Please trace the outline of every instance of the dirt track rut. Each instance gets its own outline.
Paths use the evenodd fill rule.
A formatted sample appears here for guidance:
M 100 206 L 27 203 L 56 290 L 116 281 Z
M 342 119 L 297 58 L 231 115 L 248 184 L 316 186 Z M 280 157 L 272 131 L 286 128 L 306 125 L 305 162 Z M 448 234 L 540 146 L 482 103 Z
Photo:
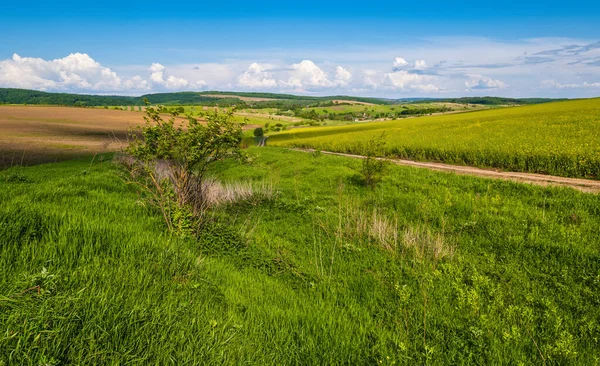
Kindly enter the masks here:
M 430 162 L 418 162 L 409 160 L 380 158 L 378 159 L 386 160 L 398 165 L 418 167 L 433 170 L 456 173 L 462 175 L 467 175 L 512 181 L 544 186 L 563 186 L 572 188 L 583 192 L 596 194 L 600 193 L 600 181 L 594 180 L 562 177 L 540 174 L 513 172 L 506 172 L 489 169 L 485 169 L 468 166 L 462 166 Z M 349 157 L 354 158 L 366 158 L 360 155 L 321 151 L 321 153 L 325 154 Z M 314 152 L 314 149 L 293 149 L 293 150 L 305 152 Z

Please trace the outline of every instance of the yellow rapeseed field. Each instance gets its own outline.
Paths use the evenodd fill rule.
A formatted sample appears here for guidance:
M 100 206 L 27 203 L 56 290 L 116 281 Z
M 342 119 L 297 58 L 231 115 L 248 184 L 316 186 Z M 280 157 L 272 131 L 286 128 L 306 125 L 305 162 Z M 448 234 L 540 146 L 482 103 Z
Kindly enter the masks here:
M 393 157 L 497 168 L 516 171 L 544 173 L 562 176 L 600 178 L 600 98 L 595 98 L 455 114 L 405 119 L 378 123 L 358 124 L 346 126 L 295 129 L 271 136 L 269 143 L 276 146 L 303 147 L 357 154 L 364 152 L 365 141 L 384 135 L 385 144 L 385 154 Z

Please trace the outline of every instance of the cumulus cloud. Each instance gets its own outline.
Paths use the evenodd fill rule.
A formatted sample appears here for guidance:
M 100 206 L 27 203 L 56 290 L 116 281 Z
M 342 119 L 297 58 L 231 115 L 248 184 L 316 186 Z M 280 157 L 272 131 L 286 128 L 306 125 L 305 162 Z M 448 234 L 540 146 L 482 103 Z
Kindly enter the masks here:
M 429 75 L 425 75 L 419 72 L 414 72 L 424 70 L 429 67 L 424 60 L 416 60 L 412 67 L 404 58 L 396 57 L 393 63 L 392 72 L 384 74 L 383 81 L 384 85 L 392 89 L 402 91 L 415 91 L 423 93 L 430 93 L 440 91 L 440 88 L 434 84 L 439 78 Z
M 249 66 L 248 70 L 238 77 L 237 81 L 239 86 L 247 88 L 260 88 L 269 89 L 277 87 L 277 82 L 272 76 L 270 72 L 265 71 L 265 68 L 257 63 L 253 63 Z
M 401 57 L 395 57 L 393 64 L 393 71 L 398 71 L 405 70 L 410 72 L 415 71 L 423 71 L 429 67 L 425 60 L 419 59 L 415 60 L 413 64 L 411 64 L 405 59 Z
M 497 89 L 501 89 L 506 88 L 506 84 L 504 82 L 480 75 L 470 75 L 469 79 L 465 83 L 468 89 L 474 90 Z
M 72 53 L 66 57 L 52 60 L 45 60 L 40 58 L 22 57 L 15 53 L 11 59 L 0 61 L 0 86 L 44 90 L 61 90 L 107 92 L 129 90 L 147 90 L 148 84 L 143 82 L 139 76 L 124 80 L 108 67 L 104 67 L 88 55 L 84 53 Z
M 237 86 L 242 88 L 263 89 L 271 89 L 276 88 L 281 91 L 297 91 L 295 92 L 327 90 L 334 88 L 338 88 L 349 87 L 353 80 L 353 75 L 349 70 L 341 66 L 337 66 L 335 69 L 328 73 L 319 66 L 310 60 L 304 60 L 298 63 L 288 64 L 261 64 L 254 62 L 241 74 L 237 78 Z
M 385 74 L 385 82 L 394 89 L 397 89 L 402 91 L 406 91 L 410 90 L 422 92 L 437 92 L 441 89 L 432 83 L 434 78 L 430 76 L 411 73 L 404 70 L 401 70 Z
M 150 78 L 153 82 L 161 84 L 164 83 L 164 71 L 165 67 L 162 65 L 158 63 L 153 63 L 149 69 L 150 73 Z
M 191 85 L 186 79 L 177 77 L 170 75 L 165 80 L 164 75 L 165 67 L 159 63 L 153 63 L 149 69 L 150 73 L 150 78 L 153 83 L 164 86 L 168 89 L 173 90 L 179 90 L 189 86 L 196 87 L 196 85 Z
M 338 86 L 343 87 L 348 85 L 351 81 L 353 77 L 351 73 L 343 67 L 341 66 L 337 66 L 336 71 L 335 82 Z
M 402 69 L 409 66 L 409 64 L 405 59 L 400 57 L 396 57 L 394 61 L 393 66 L 394 70 L 397 70 Z
M 286 83 L 281 83 L 300 91 L 305 89 L 324 88 L 329 88 L 335 85 L 332 81 L 329 80 L 327 74 L 311 60 L 304 60 L 299 63 L 293 64 L 291 66 L 290 76 Z

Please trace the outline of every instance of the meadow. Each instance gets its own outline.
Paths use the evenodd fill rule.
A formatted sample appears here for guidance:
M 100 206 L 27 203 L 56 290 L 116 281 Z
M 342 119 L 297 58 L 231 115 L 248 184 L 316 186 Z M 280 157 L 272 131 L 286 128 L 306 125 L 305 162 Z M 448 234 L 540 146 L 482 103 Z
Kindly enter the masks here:
M 381 138 L 385 143 L 384 154 L 393 157 L 495 168 L 516 171 L 542 173 L 555 175 L 599 179 L 600 172 L 600 99 L 585 99 L 543 104 L 434 116 L 429 116 L 376 123 L 366 123 L 347 126 L 296 129 L 272 135 L 269 139 L 269 144 L 277 146 L 300 147 L 359 154 L 363 153 L 365 144 L 368 140 Z
M 374 114 L 395 114 L 404 110 L 437 109 L 446 108 L 450 111 L 465 111 L 483 109 L 487 109 L 488 107 L 481 105 L 450 103 L 413 103 L 394 104 L 388 105 L 382 105 L 346 104 L 342 104 L 325 107 L 315 107 L 305 108 L 304 110 L 309 111 L 313 110 L 320 115 L 326 116 L 332 113 L 359 113 L 364 112 Z
M 0 365 L 125 364 L 316 365 L 399 364 L 599 364 L 600 352 L 600 197 L 565 188 L 544 188 L 392 165 L 376 190 L 367 189 L 358 182 L 359 161 L 342 157 L 301 153 L 273 147 L 248 149 L 253 164 L 221 163 L 211 172 L 224 183 L 247 182 L 270 185 L 277 193 L 266 199 L 238 201 L 215 208 L 210 222 L 198 238 L 169 235 L 159 213 L 140 203 L 138 190 L 121 179 L 122 170 L 108 155 L 29 167 L 13 167 L 0 173 Z
M 336 126 L 375 121 L 388 120 L 395 118 L 405 118 L 419 116 L 444 114 L 486 109 L 497 108 L 502 106 L 492 106 L 443 102 L 418 103 L 414 102 L 399 104 L 376 104 L 344 100 L 333 100 L 326 103 L 322 102 L 318 103 L 323 105 L 316 107 L 297 105 L 287 105 L 276 108 L 253 108 L 245 107 L 237 108 L 235 112 L 235 119 L 240 122 L 244 122 L 255 127 L 261 126 L 268 131 L 275 132 L 292 128 L 311 126 Z M 181 114 L 203 117 L 207 113 L 216 110 L 223 112 L 228 111 L 231 107 L 191 106 L 182 105 L 165 107 L 168 109 L 179 110 Z

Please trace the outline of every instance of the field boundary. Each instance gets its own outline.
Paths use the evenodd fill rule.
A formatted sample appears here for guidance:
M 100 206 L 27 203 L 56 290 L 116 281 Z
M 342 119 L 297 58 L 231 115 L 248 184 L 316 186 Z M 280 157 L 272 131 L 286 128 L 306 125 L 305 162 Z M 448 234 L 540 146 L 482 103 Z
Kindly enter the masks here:
M 600 193 L 600 181 L 577 178 L 572 178 L 532 173 L 502 171 L 490 169 L 486 169 L 469 166 L 454 165 L 442 163 L 430 162 L 420 162 L 402 159 L 382 158 L 376 158 L 380 160 L 385 160 L 397 165 L 416 167 L 462 175 L 466 175 L 511 181 L 542 186 L 558 186 L 569 187 L 583 192 L 596 194 Z M 342 153 L 327 151 L 319 151 L 324 154 L 363 159 L 365 156 L 353 154 Z M 316 149 L 291 148 L 291 150 L 303 152 L 314 152 Z

